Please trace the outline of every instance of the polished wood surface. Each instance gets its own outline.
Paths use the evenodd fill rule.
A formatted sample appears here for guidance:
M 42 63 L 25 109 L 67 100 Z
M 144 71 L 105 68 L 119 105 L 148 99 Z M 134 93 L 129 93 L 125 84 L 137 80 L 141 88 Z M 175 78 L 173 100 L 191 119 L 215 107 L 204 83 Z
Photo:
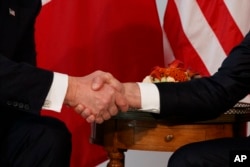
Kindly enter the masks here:
M 216 119 L 184 125 L 170 125 L 167 121 L 155 119 L 150 113 L 134 112 L 121 113 L 115 117 L 101 124 L 92 124 L 92 130 L 91 141 L 92 143 L 102 145 L 107 150 L 110 160 L 107 166 L 110 167 L 124 167 L 125 157 L 124 152 L 129 149 L 136 150 L 161 151 L 173 151 L 186 144 L 194 142 L 225 137 L 244 136 L 245 134 L 245 121 L 250 119 L 248 114 L 224 114 Z

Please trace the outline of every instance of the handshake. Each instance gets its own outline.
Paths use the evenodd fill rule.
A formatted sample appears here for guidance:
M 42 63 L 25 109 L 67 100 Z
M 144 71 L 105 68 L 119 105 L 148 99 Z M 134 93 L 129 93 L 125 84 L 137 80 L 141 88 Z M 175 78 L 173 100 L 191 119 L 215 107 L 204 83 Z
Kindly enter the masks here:
M 141 108 L 141 99 L 139 86 L 135 83 L 121 83 L 109 73 L 101 71 L 96 71 L 86 76 L 80 77 L 75 77 L 69 76 L 69 82 L 67 92 L 64 100 L 64 104 L 74 108 L 74 110 L 84 118 L 90 123 L 92 122 L 101 123 L 105 120 L 109 119 L 120 111 L 125 112 L 127 111 L 129 107 L 136 108 Z

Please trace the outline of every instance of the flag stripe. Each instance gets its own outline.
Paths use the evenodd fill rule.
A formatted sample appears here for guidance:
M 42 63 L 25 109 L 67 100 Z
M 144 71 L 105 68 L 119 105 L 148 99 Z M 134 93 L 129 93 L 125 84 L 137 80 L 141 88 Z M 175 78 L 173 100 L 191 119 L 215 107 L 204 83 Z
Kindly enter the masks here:
M 248 0 L 240 0 L 240 2 L 235 0 L 224 0 L 224 2 L 226 5 L 233 18 L 244 36 L 247 34 L 250 28 L 250 18 L 249 20 L 250 12 L 250 1 Z
M 201 9 L 206 19 L 216 35 L 220 43 L 226 54 L 227 55 L 228 55 L 232 48 L 234 46 L 238 43 L 243 39 L 243 36 L 239 28 L 232 17 L 225 4 L 222 0 L 211 1 L 203 0 L 197 0 L 197 2 Z M 231 35 L 232 33 L 237 34 L 235 35 Z
M 177 4 L 178 11 L 180 14 L 181 22 L 186 35 L 191 43 L 198 53 L 209 72 L 209 74 L 212 74 L 216 72 L 221 63 L 221 61 L 226 57 L 225 53 L 223 49 L 219 43 L 217 38 L 210 26 L 209 26 L 196 1 L 176 1 L 176 6 Z
M 163 31 L 163 43 L 168 45 L 164 47 L 164 56 L 167 57 L 169 53 L 173 53 L 170 58 L 172 60 L 173 58 L 182 60 L 186 66 L 189 66 L 204 75 L 205 74 L 204 69 L 206 69 L 208 75 L 211 75 L 217 71 L 221 64 L 233 47 L 237 45 L 247 33 L 250 27 L 250 21 L 249 17 L 250 13 L 250 0 L 244 0 L 239 1 L 231 0 L 192 0 L 188 1 L 178 0 L 167 0 L 167 6 L 165 11 L 158 11 L 159 13 L 164 12 Z M 244 102 L 250 102 L 250 98 L 241 99 Z
M 206 69 L 210 75 L 217 71 L 224 59 L 228 56 L 231 49 L 239 43 L 249 31 L 250 27 L 250 0 L 239 0 L 241 1 L 233 0 L 164 0 L 168 2 L 165 10 L 158 11 L 160 18 L 164 15 L 163 28 L 163 38 L 165 62 L 174 59 L 179 59 L 192 68 L 198 69 L 201 65 L 202 70 Z M 250 103 L 250 97 L 249 95 L 239 101 L 243 102 Z M 159 0 L 158 0 L 158 6 L 166 4 Z M 193 57 L 200 57 L 201 60 L 197 59 L 193 59 Z M 248 129 L 250 129 L 250 122 L 248 125 Z M 183 58 L 183 54 L 188 58 Z M 248 130 L 248 135 L 250 134 L 250 130 Z M 162 8 L 159 7 L 158 10 Z
M 216 72 L 220 66 L 222 62 L 229 53 L 233 47 L 241 41 L 244 35 L 234 19 L 230 13 L 234 13 L 235 8 L 228 8 L 228 0 L 226 3 L 222 0 L 216 1 L 209 1 L 203 0 L 191 1 L 173 0 L 169 0 L 167 4 L 163 26 L 167 38 L 162 41 L 169 41 L 170 50 L 174 53 L 175 58 L 179 58 L 186 63 L 188 63 L 190 67 L 196 70 L 197 68 L 204 75 L 210 75 Z M 201 61 L 196 61 L 195 65 L 183 58 L 181 58 L 181 55 L 175 55 L 182 52 L 184 54 L 193 55 L 188 57 L 189 59 L 197 60 L 192 58 L 198 56 Z M 182 38 L 180 38 L 181 31 L 183 31 L 182 37 L 185 36 L 186 43 L 190 43 L 187 45 L 182 43 L 185 43 Z M 174 37 L 175 34 L 178 34 L 178 38 Z M 177 32 L 173 33 L 173 28 Z M 165 47 L 165 57 L 167 51 Z M 190 52 L 191 49 L 194 49 L 194 51 Z M 192 54 L 196 51 L 196 55 Z M 237 8 L 241 7 L 243 7 L 238 5 Z M 203 71 L 206 69 L 207 73 Z M 202 69 L 199 67 L 204 66 Z
M 165 31 L 171 47 L 176 58 L 186 63 L 184 64 L 190 66 L 191 66 L 193 70 L 196 70 L 204 75 L 208 75 L 209 73 L 199 55 L 193 47 L 193 46 L 188 39 L 182 28 L 182 24 L 180 21 L 180 17 L 176 5 L 173 0 L 169 0 L 167 6 L 164 19 L 164 31 Z M 183 49 L 178 49 L 181 48 Z

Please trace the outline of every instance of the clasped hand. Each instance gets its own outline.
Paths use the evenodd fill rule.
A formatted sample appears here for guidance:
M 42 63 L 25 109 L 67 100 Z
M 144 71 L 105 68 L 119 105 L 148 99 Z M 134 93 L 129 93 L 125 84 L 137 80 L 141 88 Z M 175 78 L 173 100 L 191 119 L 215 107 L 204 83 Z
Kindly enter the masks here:
M 101 71 L 96 71 L 84 77 L 69 77 L 69 83 L 68 88 L 65 99 L 65 104 L 66 104 L 74 108 L 74 110 L 89 122 L 94 122 L 101 123 L 105 120 L 109 119 L 120 111 L 128 111 L 128 103 L 124 95 L 124 88 L 122 84 L 109 73 Z

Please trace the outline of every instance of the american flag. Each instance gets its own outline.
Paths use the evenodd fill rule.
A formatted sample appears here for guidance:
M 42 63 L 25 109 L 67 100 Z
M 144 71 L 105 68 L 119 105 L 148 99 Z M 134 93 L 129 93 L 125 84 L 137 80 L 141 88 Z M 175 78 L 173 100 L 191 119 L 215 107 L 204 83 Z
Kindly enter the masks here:
M 206 76 L 211 75 L 217 71 L 223 61 L 228 55 L 231 49 L 241 41 L 250 29 L 250 0 L 156 0 L 157 8 L 163 32 L 163 41 L 165 64 L 167 64 L 174 59 L 178 59 L 184 62 L 186 66 Z M 248 96 L 241 101 L 250 102 L 250 98 Z

